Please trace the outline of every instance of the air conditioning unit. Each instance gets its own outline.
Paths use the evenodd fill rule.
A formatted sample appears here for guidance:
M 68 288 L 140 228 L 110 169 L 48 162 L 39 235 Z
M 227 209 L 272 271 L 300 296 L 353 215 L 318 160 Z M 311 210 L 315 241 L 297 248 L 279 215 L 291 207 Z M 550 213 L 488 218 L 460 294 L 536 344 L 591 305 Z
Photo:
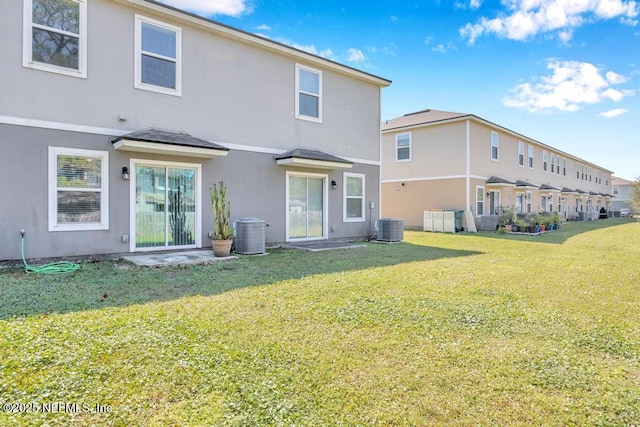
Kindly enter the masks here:
M 403 220 L 395 218 L 382 218 L 378 220 L 378 231 L 377 240 L 387 242 L 399 242 L 403 240 Z
M 257 218 L 241 218 L 236 223 L 236 227 L 235 252 L 241 254 L 261 254 L 265 253 L 265 221 Z

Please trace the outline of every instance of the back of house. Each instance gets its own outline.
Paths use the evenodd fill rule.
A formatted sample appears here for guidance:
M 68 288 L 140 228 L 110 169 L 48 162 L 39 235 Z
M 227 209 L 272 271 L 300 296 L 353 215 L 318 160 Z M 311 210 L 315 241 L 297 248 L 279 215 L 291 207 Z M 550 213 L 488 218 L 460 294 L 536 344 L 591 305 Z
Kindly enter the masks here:
M 0 73 L 0 179 L 3 183 L 0 217 L 0 260 L 20 258 L 20 229 L 25 229 L 29 257 L 49 257 L 206 247 L 211 245 L 207 237 L 213 221 L 208 187 L 222 180 L 228 188 L 232 219 L 259 218 L 266 222 L 266 243 L 318 239 L 366 237 L 370 232 L 370 222 L 378 217 L 380 166 L 380 94 L 391 81 L 153 1 L 141 0 L 17 0 L 5 3 L 0 19 L 4 42 Z
M 474 115 L 428 109 L 386 121 L 382 125 L 382 216 L 403 217 L 407 226 L 422 227 L 424 211 L 462 210 L 472 213 L 475 225 L 480 229 L 495 230 L 499 216 L 506 210 L 520 216 L 541 213 L 556 213 L 566 220 L 598 219 L 601 209 L 611 211 L 611 193 L 612 171 Z

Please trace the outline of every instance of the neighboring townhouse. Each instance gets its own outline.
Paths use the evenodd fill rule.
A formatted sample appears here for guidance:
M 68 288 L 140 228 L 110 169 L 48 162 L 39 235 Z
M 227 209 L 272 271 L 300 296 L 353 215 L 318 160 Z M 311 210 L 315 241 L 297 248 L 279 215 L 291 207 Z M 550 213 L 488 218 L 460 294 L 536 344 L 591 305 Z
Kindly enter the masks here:
M 622 178 L 613 176 L 612 179 L 612 191 L 611 208 L 614 212 L 619 212 L 621 208 L 626 208 L 633 212 L 635 211 L 634 205 L 632 201 L 632 196 L 633 182 Z
M 473 115 L 433 110 L 424 110 L 386 121 L 382 125 L 382 217 L 403 217 L 405 226 L 422 227 L 424 211 L 448 209 L 472 211 L 477 227 L 486 228 L 485 224 L 496 224 L 482 218 L 498 215 L 503 207 L 509 207 L 517 213 L 560 212 L 568 220 L 594 218 L 602 207 L 608 210 L 611 198 L 611 171 Z
M 233 222 L 246 216 L 266 221 L 266 243 L 368 236 L 379 212 L 381 89 L 391 81 L 150 0 L 14 0 L 4 3 L 0 20 L 3 38 L 0 87 L 0 180 L 3 184 L 0 217 L 0 259 L 20 258 L 20 229 L 25 229 L 28 257 L 47 257 L 209 247 L 208 236 L 213 220 L 208 188 L 220 180 L 227 185 Z

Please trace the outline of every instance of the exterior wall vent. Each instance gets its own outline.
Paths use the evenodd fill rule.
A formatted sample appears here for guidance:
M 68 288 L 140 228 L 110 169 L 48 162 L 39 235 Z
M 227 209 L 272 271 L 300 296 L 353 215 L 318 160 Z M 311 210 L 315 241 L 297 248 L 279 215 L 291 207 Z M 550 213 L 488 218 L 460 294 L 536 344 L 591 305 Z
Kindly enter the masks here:
M 265 221 L 257 218 L 241 218 L 236 223 L 236 247 L 235 252 L 241 254 L 261 254 L 265 253 Z
M 399 242 L 403 240 L 403 220 L 395 218 L 382 218 L 378 220 L 378 235 L 377 240 L 387 242 Z

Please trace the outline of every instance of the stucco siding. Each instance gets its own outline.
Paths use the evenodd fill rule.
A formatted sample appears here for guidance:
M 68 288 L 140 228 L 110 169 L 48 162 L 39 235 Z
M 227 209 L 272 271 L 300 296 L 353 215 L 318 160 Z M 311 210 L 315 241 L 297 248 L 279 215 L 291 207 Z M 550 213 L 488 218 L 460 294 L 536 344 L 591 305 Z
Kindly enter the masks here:
M 356 164 L 350 169 L 323 170 L 286 167 L 277 165 L 273 155 L 233 150 L 224 158 L 202 159 L 141 153 L 127 153 L 114 150 L 111 141 L 112 135 L 100 135 L 18 126 L 0 125 L 0 156 L 4 164 L 0 171 L 0 179 L 5 184 L 1 190 L 0 239 L 4 242 L 0 249 L 0 259 L 18 259 L 20 255 L 20 229 L 26 230 L 26 248 L 28 257 L 50 257 L 129 252 L 129 243 L 122 243 L 122 235 L 131 235 L 130 212 L 130 182 L 121 178 L 122 167 L 131 165 L 131 159 L 158 161 L 166 163 L 180 162 L 201 165 L 201 247 L 210 247 L 207 235 L 212 228 L 213 217 L 208 188 L 214 183 L 222 180 L 228 188 L 232 222 L 247 217 L 263 218 L 268 224 L 265 230 L 267 243 L 285 242 L 286 212 L 286 171 L 295 171 L 327 175 L 327 238 L 363 238 L 369 235 L 380 205 L 379 190 L 379 167 L 374 165 Z M 87 231 L 49 231 L 48 204 L 48 148 L 53 146 L 107 151 L 109 164 L 109 230 Z M 361 222 L 343 222 L 343 180 L 345 171 L 365 175 L 365 220 Z M 334 179 L 338 189 L 333 190 L 330 184 Z M 375 209 L 368 209 L 372 201 Z
M 466 128 L 464 122 L 458 122 L 444 125 L 390 132 L 382 134 L 382 156 L 385 160 L 382 165 L 382 180 L 397 179 L 417 179 L 427 177 L 458 175 L 466 173 Z M 410 133 L 412 142 L 411 153 L 411 161 L 396 162 L 396 135 Z
M 335 71 L 215 34 L 210 31 L 167 16 L 133 8 L 110 0 L 93 0 L 88 3 L 88 70 L 86 79 L 24 68 L 22 62 L 22 1 L 10 1 L 0 17 L 6 49 L 0 67 L 0 94 L 0 115 L 119 129 L 130 131 L 151 127 L 185 131 L 200 138 L 222 142 L 250 144 L 270 148 L 314 147 L 339 156 L 379 161 L 380 86 L 372 82 L 353 78 Z M 182 28 L 182 95 L 178 97 L 134 88 L 134 53 L 135 13 Z M 322 124 L 295 119 L 295 67 L 298 62 L 322 72 Z
M 465 209 L 465 192 L 466 184 L 465 179 L 444 179 L 442 180 L 430 180 L 406 182 L 404 186 L 400 183 L 382 183 L 382 196 L 383 202 L 382 217 L 389 217 L 402 218 L 406 227 L 423 227 L 423 213 L 428 210 L 451 209 Z

